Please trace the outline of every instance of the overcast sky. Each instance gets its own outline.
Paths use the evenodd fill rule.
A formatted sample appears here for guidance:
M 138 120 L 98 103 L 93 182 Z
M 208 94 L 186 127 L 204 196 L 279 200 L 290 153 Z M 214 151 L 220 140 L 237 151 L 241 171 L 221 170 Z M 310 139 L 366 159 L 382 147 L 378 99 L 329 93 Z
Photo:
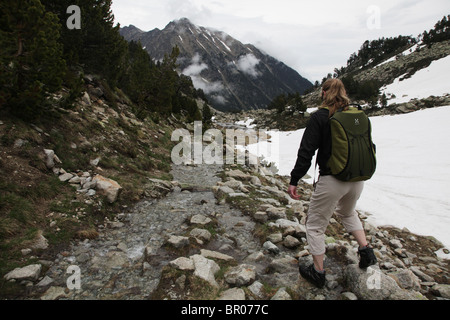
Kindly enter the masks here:
M 320 80 L 337 67 L 345 66 L 348 58 L 353 52 L 357 52 L 364 41 L 401 35 L 417 36 L 425 30 L 431 29 L 438 20 L 450 13 L 450 0 L 348 0 L 343 1 L 329 0 L 173 0 L 113 0 L 112 10 L 115 16 L 115 21 L 123 27 L 132 24 L 144 31 L 149 31 L 155 28 L 163 29 L 170 21 L 186 17 L 196 25 L 223 31 L 244 43 L 250 43 L 288 65 L 312 82 Z

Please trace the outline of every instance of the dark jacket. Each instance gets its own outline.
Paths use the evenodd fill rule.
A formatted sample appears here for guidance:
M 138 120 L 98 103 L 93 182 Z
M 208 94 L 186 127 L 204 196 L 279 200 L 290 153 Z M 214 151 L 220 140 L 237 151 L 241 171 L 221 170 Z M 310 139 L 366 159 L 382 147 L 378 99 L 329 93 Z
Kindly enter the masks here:
M 331 174 L 330 170 L 327 165 L 328 160 L 331 155 L 331 131 L 329 121 L 329 111 L 326 109 L 319 109 L 317 112 L 313 113 L 304 132 L 298 153 L 296 163 L 294 168 L 291 172 L 291 176 L 290 185 L 298 186 L 298 181 L 309 171 L 312 159 L 317 149 L 319 149 L 317 159 L 320 175 L 327 175 Z

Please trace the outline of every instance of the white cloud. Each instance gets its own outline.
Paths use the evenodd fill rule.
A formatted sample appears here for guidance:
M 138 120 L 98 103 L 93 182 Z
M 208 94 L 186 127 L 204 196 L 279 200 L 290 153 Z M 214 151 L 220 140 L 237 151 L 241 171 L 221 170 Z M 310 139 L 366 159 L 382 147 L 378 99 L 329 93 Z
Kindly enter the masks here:
M 197 52 L 192 59 L 192 63 L 181 72 L 183 74 L 187 76 L 191 77 L 194 87 L 198 89 L 202 89 L 206 94 L 209 94 L 219 92 L 223 90 L 223 85 L 219 82 L 210 82 L 201 76 L 201 71 L 208 69 L 207 64 L 203 63 L 199 54 Z
M 251 76 L 256 78 L 259 74 L 256 68 L 256 67 L 259 63 L 259 60 L 252 54 L 248 54 L 240 57 L 236 65 L 239 70 Z
M 192 59 L 192 64 L 190 65 L 182 71 L 182 75 L 183 74 L 187 76 L 199 76 L 203 70 L 207 69 L 209 67 L 204 63 L 200 62 L 200 56 L 197 54 L 196 53 Z
M 250 43 L 288 65 L 313 82 L 321 79 L 336 68 L 346 65 L 346 61 L 352 53 L 358 51 L 364 41 L 401 35 L 416 35 L 432 28 L 436 22 L 448 13 L 448 0 L 349 0 L 343 1 L 323 0 L 319 2 L 307 0 L 213 0 L 135 0 L 131 3 L 124 0 L 114 0 L 112 7 L 116 20 L 123 26 L 132 24 L 145 31 L 164 28 L 170 21 L 185 17 L 198 25 L 223 31 L 244 43 Z M 371 6 L 380 7 L 380 28 L 368 28 L 367 23 L 373 13 L 366 10 Z

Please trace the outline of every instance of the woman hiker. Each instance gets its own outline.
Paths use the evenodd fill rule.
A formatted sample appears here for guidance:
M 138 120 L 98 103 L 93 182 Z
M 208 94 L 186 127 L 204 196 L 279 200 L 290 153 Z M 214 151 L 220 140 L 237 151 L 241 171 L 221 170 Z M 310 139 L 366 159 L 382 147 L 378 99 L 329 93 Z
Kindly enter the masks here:
M 325 271 L 323 265 L 325 250 L 324 234 L 333 212 L 340 218 L 346 230 L 354 236 L 359 245 L 358 251 L 360 258 L 359 268 L 364 268 L 377 263 L 373 250 L 367 243 L 362 224 L 355 210 L 356 203 L 363 189 L 364 182 L 343 182 L 332 176 L 327 166 L 327 162 L 331 154 L 331 132 L 329 119 L 338 109 L 347 107 L 349 102 L 344 85 L 339 79 L 327 79 L 322 87 L 322 104 L 318 111 L 312 114 L 301 142 L 295 166 L 291 173 L 291 178 L 288 193 L 295 200 L 299 200 L 300 196 L 297 192 L 298 181 L 305 175 L 311 166 L 311 162 L 316 150 L 318 149 L 317 162 L 319 169 L 319 179 L 311 198 L 306 222 L 307 238 L 309 250 L 313 257 L 313 264 L 299 267 L 300 275 L 321 289 L 325 284 Z

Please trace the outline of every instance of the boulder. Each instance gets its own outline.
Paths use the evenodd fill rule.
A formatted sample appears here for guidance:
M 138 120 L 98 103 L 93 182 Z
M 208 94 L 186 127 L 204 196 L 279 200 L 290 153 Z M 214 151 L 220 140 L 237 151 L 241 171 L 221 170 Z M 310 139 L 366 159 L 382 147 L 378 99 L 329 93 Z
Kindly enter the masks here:
M 190 232 L 190 236 L 199 239 L 203 241 L 208 241 L 210 240 L 212 235 L 211 234 L 208 230 L 204 229 L 196 228 Z
M 192 259 L 184 257 L 180 257 L 174 260 L 169 263 L 170 266 L 179 270 L 186 270 L 191 271 L 195 270 L 194 264 L 192 260 Z
M 198 254 L 190 257 L 193 262 L 195 268 L 194 275 L 206 281 L 218 289 L 219 286 L 215 279 L 215 275 L 220 269 L 217 263 Z
M 190 223 L 193 224 L 206 225 L 213 221 L 209 218 L 203 215 L 199 214 L 192 216 L 190 220 Z
M 436 284 L 431 288 L 431 292 L 436 295 L 446 299 L 450 299 L 450 285 L 448 284 Z
M 41 264 L 33 264 L 25 267 L 19 268 L 17 268 L 8 273 L 4 276 L 4 279 L 8 281 L 11 280 L 27 280 L 36 281 L 38 278 L 40 274 L 42 266 Z
M 255 280 L 256 276 L 256 268 L 252 265 L 244 264 L 231 268 L 228 272 L 225 273 L 225 280 L 228 284 L 233 285 L 238 287 L 243 286 L 249 285 Z
M 96 175 L 93 179 L 93 182 L 95 182 L 97 190 L 98 193 L 104 195 L 107 199 L 109 203 L 112 203 L 116 201 L 122 189 L 122 187 L 115 181 L 111 179 L 106 178 L 100 175 Z
M 351 264 L 346 268 L 345 273 L 347 284 L 351 292 L 353 292 L 359 299 L 368 300 L 427 300 L 424 296 L 418 292 L 411 290 L 405 290 L 399 287 L 395 280 L 381 271 L 378 267 L 371 266 L 366 269 L 362 269 L 356 264 Z
M 188 237 L 178 236 L 172 236 L 168 239 L 167 243 L 171 245 L 176 248 L 181 248 L 186 246 L 189 245 L 189 239 Z

